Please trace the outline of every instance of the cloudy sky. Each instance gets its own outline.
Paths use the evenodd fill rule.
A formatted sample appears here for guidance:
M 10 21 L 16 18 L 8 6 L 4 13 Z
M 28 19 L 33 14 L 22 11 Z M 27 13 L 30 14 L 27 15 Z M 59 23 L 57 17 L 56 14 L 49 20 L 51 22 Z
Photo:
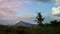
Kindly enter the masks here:
M 37 0 L 39 1 L 35 0 L 0 0 L 0 23 L 3 24 L 1 23 L 5 24 L 9 23 L 7 24 L 13 24 L 20 21 L 21 20 L 28 21 L 26 22 L 33 23 L 32 21 L 33 19 L 31 18 L 35 17 L 38 12 L 41 12 L 44 17 L 49 17 L 55 19 L 60 19 L 60 0 Z M 31 21 L 31 19 L 32 19 L 32 20 Z

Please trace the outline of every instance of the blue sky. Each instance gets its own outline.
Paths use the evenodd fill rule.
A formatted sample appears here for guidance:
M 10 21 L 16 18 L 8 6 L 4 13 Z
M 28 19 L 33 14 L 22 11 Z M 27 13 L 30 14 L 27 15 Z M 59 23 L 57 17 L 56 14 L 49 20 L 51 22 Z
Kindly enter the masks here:
M 30 16 L 28 15 L 33 16 L 37 16 L 35 15 L 39 12 L 41 12 L 43 16 L 44 15 L 51 13 L 51 9 L 53 5 L 52 4 L 44 3 L 33 2 L 33 3 L 26 5 L 22 7 L 17 8 L 15 11 L 16 11 L 16 15 L 21 16 Z M 31 2 L 31 1 L 30 0 L 30 2 Z

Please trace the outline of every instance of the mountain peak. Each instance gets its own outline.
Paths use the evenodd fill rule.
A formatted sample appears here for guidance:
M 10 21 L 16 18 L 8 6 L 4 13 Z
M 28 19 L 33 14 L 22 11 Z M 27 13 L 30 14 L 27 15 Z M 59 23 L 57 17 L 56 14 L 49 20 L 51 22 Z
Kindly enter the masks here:
M 31 27 L 36 24 L 32 24 L 22 21 L 19 22 L 14 25 L 19 26 Z

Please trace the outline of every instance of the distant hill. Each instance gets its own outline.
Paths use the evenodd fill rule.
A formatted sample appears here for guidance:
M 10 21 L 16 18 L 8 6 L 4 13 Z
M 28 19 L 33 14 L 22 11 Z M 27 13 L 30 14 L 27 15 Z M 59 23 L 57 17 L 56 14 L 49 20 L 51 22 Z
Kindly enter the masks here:
M 14 25 L 17 26 L 23 26 L 28 27 L 37 26 L 37 24 L 33 24 L 22 21 L 19 22 Z

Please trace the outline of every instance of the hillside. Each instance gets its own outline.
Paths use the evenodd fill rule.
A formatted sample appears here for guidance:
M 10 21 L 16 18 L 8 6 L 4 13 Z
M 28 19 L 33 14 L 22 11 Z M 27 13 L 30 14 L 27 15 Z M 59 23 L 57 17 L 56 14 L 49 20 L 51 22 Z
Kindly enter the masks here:
M 37 26 L 37 24 L 33 24 L 22 21 L 19 22 L 14 25 L 19 26 L 23 26 L 28 27 Z

